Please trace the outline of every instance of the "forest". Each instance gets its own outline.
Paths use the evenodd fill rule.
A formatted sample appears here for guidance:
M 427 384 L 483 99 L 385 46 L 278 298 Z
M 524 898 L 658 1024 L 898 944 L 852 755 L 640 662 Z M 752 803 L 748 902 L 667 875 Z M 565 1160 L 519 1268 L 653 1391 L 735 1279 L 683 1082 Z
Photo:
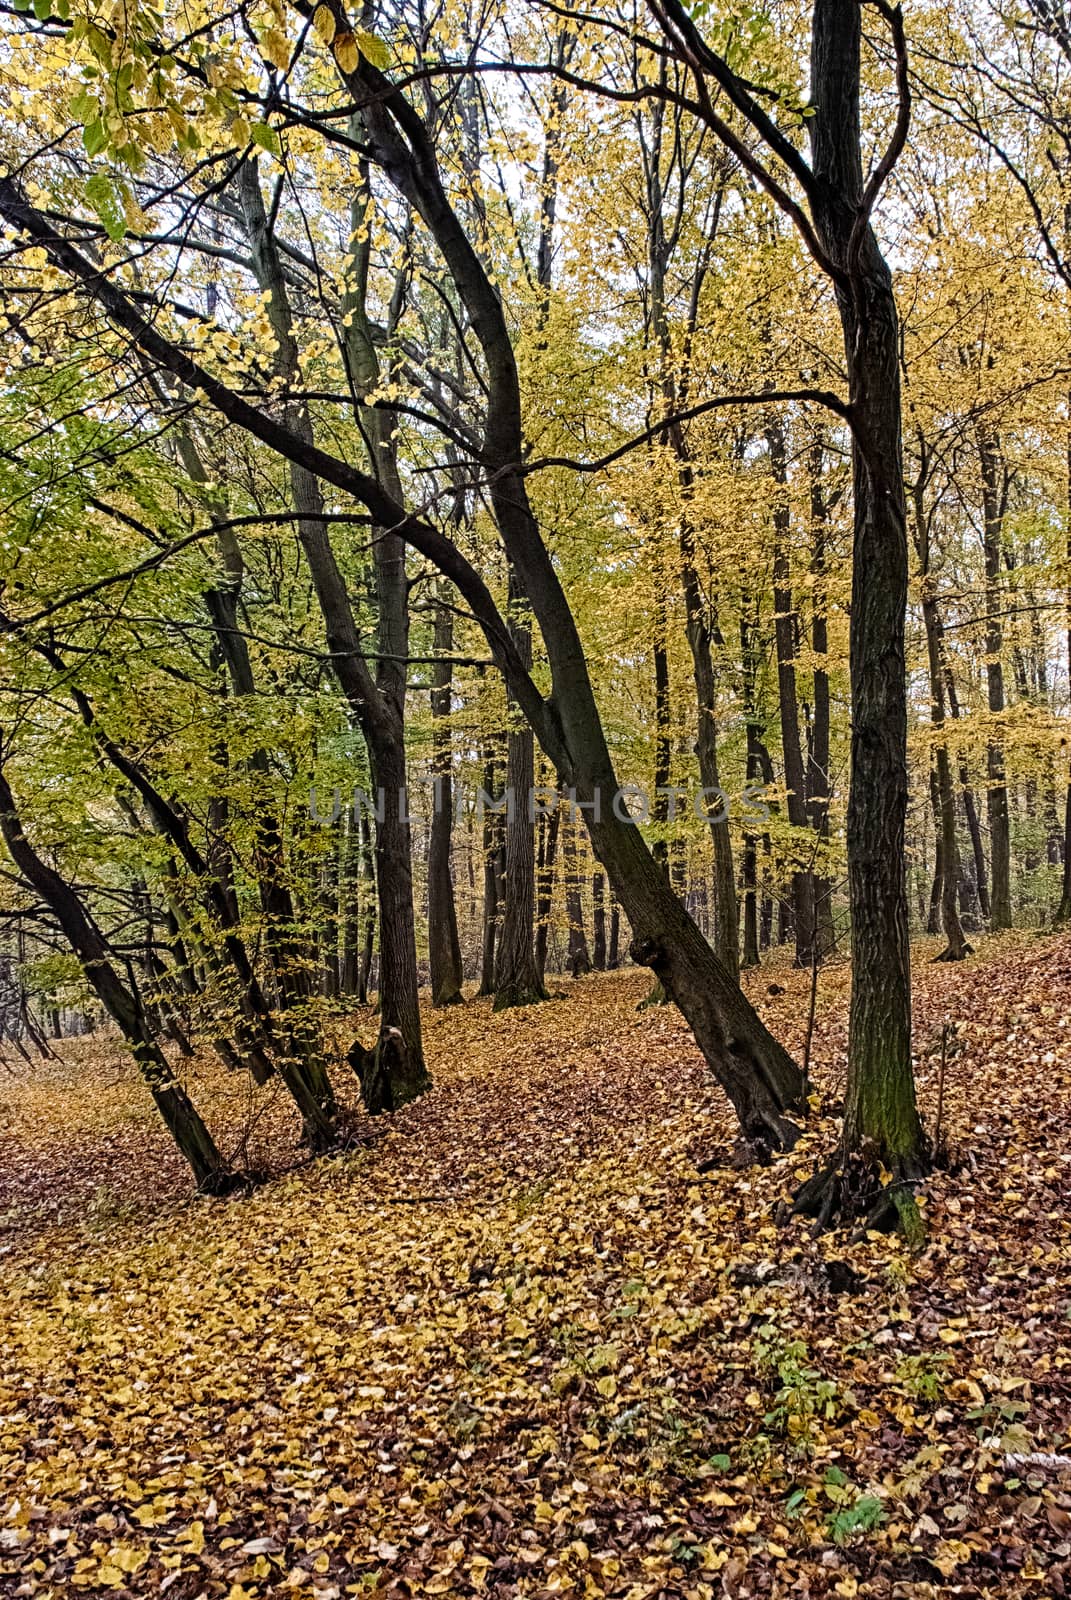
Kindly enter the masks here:
M 0 1595 L 339 1600 L 344 1596 L 714 1600 L 753 1596 L 1065 1596 L 1071 1580 L 1071 2 L 1057 0 L 395 0 L 0 0 Z

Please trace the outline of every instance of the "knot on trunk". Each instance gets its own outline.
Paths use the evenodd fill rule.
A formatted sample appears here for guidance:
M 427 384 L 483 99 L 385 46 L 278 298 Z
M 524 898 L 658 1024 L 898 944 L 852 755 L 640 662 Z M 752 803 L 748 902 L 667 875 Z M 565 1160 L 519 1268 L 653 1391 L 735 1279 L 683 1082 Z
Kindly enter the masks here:
M 636 937 L 630 945 L 630 956 L 636 964 L 651 967 L 655 966 L 664 959 L 664 951 L 658 940 L 652 937 Z

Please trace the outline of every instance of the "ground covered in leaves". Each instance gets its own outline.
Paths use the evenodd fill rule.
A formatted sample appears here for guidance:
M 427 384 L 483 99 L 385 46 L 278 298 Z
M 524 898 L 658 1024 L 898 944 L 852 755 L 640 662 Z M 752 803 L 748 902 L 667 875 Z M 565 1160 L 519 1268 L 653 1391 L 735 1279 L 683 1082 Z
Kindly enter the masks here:
M 25 1596 L 295 1597 L 481 1595 L 489 1597 L 1062 1596 L 1071 1589 L 1071 1363 L 1071 941 L 1018 937 L 990 943 L 962 968 L 916 964 L 919 1089 L 932 1128 L 942 1050 L 946 1058 L 944 1127 L 953 1160 L 929 1185 L 926 1253 L 912 1260 L 889 1238 L 812 1237 L 801 1219 L 779 1228 L 774 1209 L 835 1139 L 835 1121 L 817 1115 L 798 1151 L 767 1169 L 731 1167 L 732 1123 L 674 1010 L 635 1010 L 649 983 L 636 971 L 563 984 L 565 999 L 495 1018 L 481 1001 L 427 1020 L 435 1092 L 388 1123 L 354 1122 L 364 1144 L 338 1157 L 305 1163 L 277 1098 L 204 1066 L 193 1073 L 197 1099 L 229 1148 L 280 1175 L 242 1199 L 192 1200 L 186 1176 L 116 1045 L 73 1041 L 56 1064 L 0 1066 L 0 1594 Z M 813 1066 L 827 1108 L 842 1092 L 848 970 L 836 966 L 821 975 Z M 753 997 L 790 1049 L 802 1050 L 808 977 L 772 968 L 748 980 Z

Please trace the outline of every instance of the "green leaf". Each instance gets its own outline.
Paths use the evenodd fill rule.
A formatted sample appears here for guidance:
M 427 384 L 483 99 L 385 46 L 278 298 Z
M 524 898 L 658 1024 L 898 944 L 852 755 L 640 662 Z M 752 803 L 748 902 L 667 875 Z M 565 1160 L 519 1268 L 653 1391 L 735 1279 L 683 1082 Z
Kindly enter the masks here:
M 254 143 L 267 152 L 275 156 L 280 155 L 280 145 L 278 135 L 275 130 L 265 123 L 257 122 L 250 125 L 250 135 Z
M 46 21 L 51 14 L 52 10 L 51 0 L 33 0 L 33 7 L 35 15 L 39 21 Z
M 98 109 L 98 103 L 96 95 L 83 91 L 72 98 L 69 108 L 71 116 L 83 123 L 88 123 L 96 116 Z
M 86 197 L 101 221 L 109 238 L 114 241 L 121 239 L 127 230 L 121 197 L 114 182 L 107 174 L 99 173 L 92 176 L 87 183 L 85 190 Z
M 88 156 L 94 156 L 104 149 L 108 141 L 107 131 L 102 120 L 98 118 L 87 124 L 83 132 L 83 143 Z

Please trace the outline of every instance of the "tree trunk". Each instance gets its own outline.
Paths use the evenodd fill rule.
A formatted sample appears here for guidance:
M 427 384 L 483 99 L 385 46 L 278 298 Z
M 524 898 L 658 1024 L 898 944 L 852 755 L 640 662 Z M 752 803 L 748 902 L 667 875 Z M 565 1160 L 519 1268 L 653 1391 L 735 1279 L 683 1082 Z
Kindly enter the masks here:
M 452 692 L 452 667 L 448 659 L 453 649 L 453 615 L 445 605 L 437 604 L 434 611 L 434 646 L 437 659 L 432 670 L 431 708 L 433 720 L 433 801 L 428 860 L 428 931 L 430 975 L 433 1006 L 447 1006 L 461 1003 L 463 974 L 451 862 L 453 827 L 452 745 L 449 722 Z
M 545 978 L 549 932 L 553 903 L 554 873 L 562 810 L 560 802 L 549 815 L 544 812 L 540 818 L 539 852 L 537 878 L 538 891 L 537 908 L 537 922 L 535 934 L 535 952 L 537 968 L 541 981 Z
M 498 796 L 494 747 L 488 747 L 484 756 L 482 787 L 484 802 L 482 821 L 483 879 L 481 978 L 479 996 L 494 995 L 495 956 L 502 900 L 502 883 L 504 860 L 503 818 L 497 807 Z
M 853 429 L 852 469 L 854 513 L 850 662 L 852 701 L 851 782 L 847 821 L 848 866 L 853 928 L 853 977 L 849 1032 L 849 1069 L 841 1159 L 849 1162 L 871 1151 L 898 1179 L 888 1200 L 912 1237 L 922 1227 L 909 1187 L 925 1166 L 926 1147 L 917 1108 L 911 1053 L 910 957 L 904 844 L 908 796 L 906 668 L 904 634 L 908 577 L 908 546 L 902 460 L 898 318 L 889 270 L 865 216 L 860 113 L 861 10 L 856 0 L 814 0 L 811 91 L 815 114 L 809 121 L 815 182 L 810 202 L 820 244 L 839 274 L 837 300 L 844 336 Z M 831 1207 L 839 1197 L 830 1189 L 819 1204 Z
M 980 427 L 977 435 L 982 474 L 986 587 L 986 670 L 988 709 L 995 722 L 1006 710 L 1002 659 L 1003 629 L 1000 614 L 1001 549 L 1006 495 L 1006 485 L 999 442 L 989 429 Z M 1008 929 L 1012 926 L 1009 809 L 1003 739 L 993 731 L 987 745 L 987 806 L 990 832 L 991 876 L 991 902 L 990 925 L 993 931 Z
M 588 974 L 591 970 L 591 960 L 585 931 L 578 854 L 575 813 L 566 818 L 564 841 L 564 863 L 568 928 L 568 943 L 567 966 L 574 979 Z
M 605 896 L 605 884 L 604 875 L 600 872 L 595 872 L 592 877 L 593 915 L 593 945 L 592 958 L 594 969 L 600 971 L 606 970 L 607 958 Z
M 507 749 L 504 894 L 495 959 L 495 1012 L 537 1003 L 547 998 L 537 966 L 534 944 L 535 906 L 535 832 L 532 799 L 534 791 L 534 743 L 531 729 L 519 719 L 518 708 L 511 702 Z M 511 634 L 519 657 L 527 670 L 532 662 L 531 629 L 520 610 L 515 574 L 511 573 Z
M 766 423 L 765 433 L 775 491 L 773 514 L 774 538 L 773 589 L 781 737 L 786 793 L 786 809 L 790 825 L 799 831 L 800 844 L 793 846 L 793 857 L 801 847 L 808 820 L 796 677 L 797 634 L 798 622 L 793 604 L 789 543 L 790 529 L 786 440 L 784 427 L 778 416 L 771 414 Z M 809 969 L 813 962 L 815 931 L 815 884 L 812 864 L 803 862 L 793 871 L 791 886 L 796 965 Z
M 379 528 L 374 543 L 377 610 L 378 667 L 374 680 L 363 654 L 349 596 L 329 538 L 319 481 L 307 467 L 292 461 L 290 479 L 299 535 L 323 618 L 336 678 L 368 745 L 376 818 L 376 877 L 380 914 L 380 1024 L 377 1042 L 371 1051 L 355 1046 L 351 1054 L 370 1114 L 396 1109 L 430 1086 L 422 1052 L 404 743 L 405 664 L 408 651 L 407 591 L 404 541 L 386 527 Z M 298 353 L 284 272 L 264 205 L 255 161 L 245 160 L 239 172 L 239 191 L 255 277 L 268 298 L 267 309 L 277 341 L 277 370 L 289 385 L 298 375 Z M 344 296 L 346 362 L 357 396 L 362 398 L 379 380 L 379 365 L 366 312 L 367 239 L 363 197 L 356 197 L 351 210 L 357 285 Z M 392 424 L 384 412 L 358 404 L 358 422 L 369 445 L 373 476 L 400 500 Z M 314 441 L 311 420 L 304 400 L 286 401 L 287 424 L 308 446 Z

